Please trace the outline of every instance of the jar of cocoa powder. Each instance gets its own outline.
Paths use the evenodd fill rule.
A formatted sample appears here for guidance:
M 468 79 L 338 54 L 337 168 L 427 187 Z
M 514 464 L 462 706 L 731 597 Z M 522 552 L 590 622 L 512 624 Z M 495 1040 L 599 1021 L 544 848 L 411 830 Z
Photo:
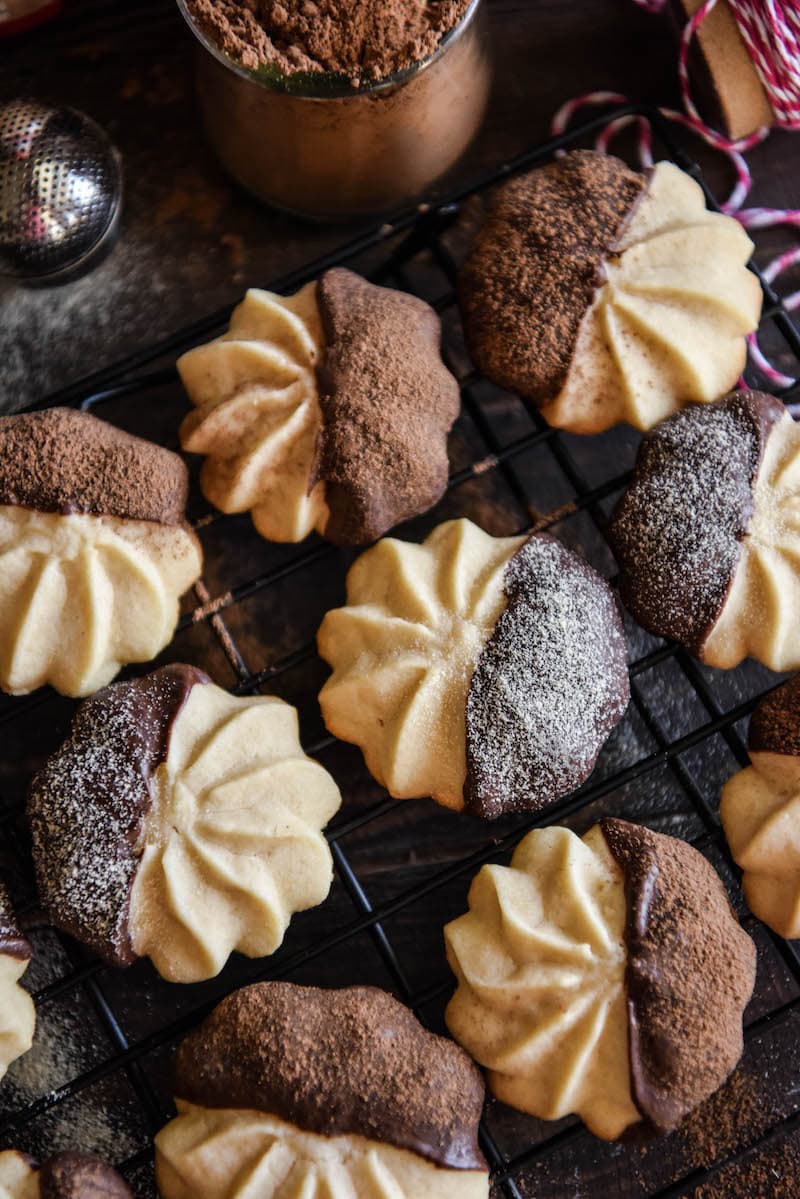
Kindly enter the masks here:
M 236 12 L 237 0 L 178 0 L 179 7 L 198 41 L 197 86 L 200 108 L 207 133 L 225 169 L 260 200 L 312 219 L 344 220 L 350 217 L 385 213 L 413 202 L 462 155 L 479 128 L 489 96 L 490 68 L 481 0 L 435 0 L 458 14 L 457 22 L 443 33 L 430 53 L 384 77 L 349 77 L 338 71 L 304 69 L 303 53 L 291 45 L 282 65 L 258 61 L 263 52 L 262 29 L 248 17 L 259 5 L 253 0 L 244 0 L 241 7 L 245 20 L 236 22 L 230 39 L 197 15 Z M 283 0 L 283 12 L 293 3 L 312 10 L 308 0 Z M 296 59 L 301 70 L 286 69 Z

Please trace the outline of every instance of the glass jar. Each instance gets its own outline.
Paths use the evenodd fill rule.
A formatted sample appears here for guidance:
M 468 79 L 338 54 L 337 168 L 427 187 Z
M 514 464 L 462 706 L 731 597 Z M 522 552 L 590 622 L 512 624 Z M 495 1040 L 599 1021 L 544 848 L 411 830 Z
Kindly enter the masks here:
M 268 70 L 252 71 L 230 60 L 192 21 L 185 0 L 177 2 L 198 43 L 197 84 L 200 109 L 210 141 L 226 170 L 253 195 L 273 205 L 313 219 L 339 220 L 395 210 L 418 199 L 429 185 L 456 162 L 478 131 L 486 106 L 491 82 L 482 0 L 473 0 L 460 23 L 447 33 L 431 56 L 390 77 L 355 88 L 328 73 L 282 76 Z

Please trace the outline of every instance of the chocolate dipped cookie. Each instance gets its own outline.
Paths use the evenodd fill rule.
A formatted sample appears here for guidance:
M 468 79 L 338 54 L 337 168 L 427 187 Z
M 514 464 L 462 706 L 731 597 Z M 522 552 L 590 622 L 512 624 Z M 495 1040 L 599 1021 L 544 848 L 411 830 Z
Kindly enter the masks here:
M 728 669 L 750 655 L 777 672 L 800 668 L 800 428 L 777 398 L 759 391 L 737 391 L 707 406 L 694 405 L 662 422 L 643 441 L 630 485 L 614 511 L 609 536 L 621 569 L 620 586 L 623 603 L 648 632 L 678 641 L 707 664 Z
M 581 149 L 502 186 L 460 277 L 460 297 L 468 345 L 476 363 L 489 379 L 536 402 L 548 423 L 578 433 L 597 433 L 621 422 L 646 430 L 686 403 L 714 401 L 736 382 L 747 358 L 745 336 L 758 325 L 763 295 L 757 280 L 745 267 L 754 245 L 735 219 L 707 211 L 701 187 L 671 163 L 661 161 L 647 175 L 634 172 L 617 158 Z
M 445 806 L 491 819 L 507 813 L 542 809 L 579 785 L 592 770 L 600 748 L 626 708 L 629 696 L 625 642 L 616 602 L 606 583 L 586 562 L 549 536 L 493 538 L 464 518 L 439 525 L 421 546 L 387 538 L 361 556 L 347 575 L 347 606 L 327 613 L 318 633 L 319 654 L 334 668 L 319 697 L 326 726 L 336 736 L 360 746 L 372 775 L 397 799 L 430 796 Z
M 179 358 L 178 370 L 195 409 L 183 422 L 180 433 L 184 450 L 205 455 L 200 484 L 208 500 L 225 513 L 249 511 L 259 534 L 274 541 L 298 542 L 315 530 L 338 545 L 367 545 L 396 524 L 430 509 L 443 494 L 448 478 L 447 436 L 460 408 L 459 388 L 440 356 L 441 326 L 433 309 L 412 295 L 376 286 L 347 270 L 337 267 L 289 297 L 252 289 L 234 313 L 226 335 Z
M 32 999 L 18 982 L 26 970 L 32 957 L 32 947 L 19 928 L 6 888 L 0 882 L 0 1081 L 11 1063 L 32 1047 L 35 1024 L 35 1011 Z
M 720 879 L 706 859 L 684 842 L 620 820 L 604 819 L 581 839 L 566 828 L 535 829 L 519 843 L 509 867 L 484 865 L 470 887 L 468 913 L 445 927 L 446 954 L 459 984 L 445 1014 L 450 1032 L 488 1072 L 489 1087 L 500 1100 L 545 1120 L 576 1113 L 598 1137 L 616 1139 L 637 1125 L 654 1132 L 667 1132 L 725 1081 L 742 1054 L 742 1014 L 755 982 L 756 948 L 737 922 Z
M 235 949 L 252 958 L 267 955 L 279 948 L 293 912 L 317 905 L 326 898 L 332 881 L 332 858 L 321 830 L 340 806 L 341 796 L 331 776 L 300 749 L 296 709 L 272 697 L 236 698 L 193 667 L 174 664 L 135 681 L 113 684 L 80 706 L 69 738 L 33 779 L 28 805 L 39 894 L 52 922 L 114 965 L 123 966 L 148 955 L 164 978 L 184 983 L 216 976 Z
M 720 814 L 732 856 L 743 871 L 743 889 L 751 910 L 777 933 L 788 938 L 800 938 L 800 737 L 800 676 L 795 676 L 762 699 L 754 710 L 749 729 L 750 765 L 732 777 L 722 790 Z
M 59 408 L 0 418 L 0 688 L 16 695 L 49 683 L 66 695 L 83 696 L 108 683 L 123 664 L 151 660 L 170 642 L 178 619 L 178 599 L 199 576 L 202 563 L 200 544 L 184 520 L 189 475 L 180 457 L 82 412 Z
M 133 1194 L 121 1176 L 101 1159 L 94 1155 L 74 1152 L 62 1152 L 50 1157 L 40 1168 L 28 1155 L 12 1150 L 0 1152 L 0 1199 L 133 1199 Z
M 227 997 L 179 1049 L 176 1064 L 176 1101 L 179 1115 L 156 1136 L 156 1173 L 162 1199 L 235 1199 L 245 1177 L 259 1199 L 355 1199 L 489 1199 L 488 1169 L 476 1141 L 485 1090 L 479 1073 L 459 1047 L 426 1031 L 407 1008 L 383 991 L 367 986 L 328 991 L 282 983 L 254 984 Z

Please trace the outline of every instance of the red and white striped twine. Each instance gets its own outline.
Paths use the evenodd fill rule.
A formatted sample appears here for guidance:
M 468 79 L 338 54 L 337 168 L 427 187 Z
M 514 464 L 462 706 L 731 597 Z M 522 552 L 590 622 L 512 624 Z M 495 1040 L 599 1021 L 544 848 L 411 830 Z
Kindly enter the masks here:
M 763 83 L 775 115 L 775 125 L 794 130 L 800 129 L 800 5 L 794 0 L 728 0 L 755 67 Z
M 774 111 L 776 127 L 800 131 L 800 0 L 727 0 Z M 729 158 L 735 170 L 737 183 L 721 209 L 739 220 L 744 227 L 755 230 L 787 225 L 800 229 L 800 209 L 743 208 L 753 180 L 743 153 L 763 141 L 770 131 L 766 126 L 739 140 L 730 139 L 704 122 L 692 98 L 689 77 L 689 58 L 692 39 L 719 0 L 706 0 L 683 28 L 678 65 L 684 112 L 663 108 L 659 110 L 664 117 L 688 127 Z M 639 157 L 643 167 L 653 166 L 651 126 L 645 117 L 631 115 L 611 120 L 596 138 L 596 149 L 606 152 L 615 135 L 632 124 L 637 124 Z M 588 106 L 628 103 L 626 95 L 608 91 L 594 91 L 565 103 L 550 122 L 553 135 L 563 134 L 577 111 Z M 776 386 L 785 389 L 798 381 L 775 369 L 760 350 L 756 333 L 748 337 L 751 358 L 760 371 Z M 785 271 L 800 264 L 800 248 L 778 255 L 762 272 L 770 285 Z M 661 12 L 670 0 L 633 0 L 640 6 L 654 13 Z M 783 299 L 788 311 L 800 310 L 800 290 Z

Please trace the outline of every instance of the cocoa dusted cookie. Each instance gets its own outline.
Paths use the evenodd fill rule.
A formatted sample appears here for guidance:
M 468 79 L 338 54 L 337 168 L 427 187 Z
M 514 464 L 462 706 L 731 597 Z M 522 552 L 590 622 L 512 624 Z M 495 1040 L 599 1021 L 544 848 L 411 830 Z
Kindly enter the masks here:
M 177 366 L 195 410 L 183 422 L 180 433 L 184 450 L 205 455 L 200 484 L 209 501 L 226 513 L 249 511 L 257 530 L 269 540 L 299 542 L 315 529 L 338 545 L 366 545 L 399 523 L 430 509 L 443 494 L 448 478 L 447 435 L 459 411 L 459 388 L 440 356 L 441 325 L 433 309 L 412 295 L 376 286 L 347 270 L 337 267 L 289 297 L 252 289 L 235 311 L 227 334 L 180 357 Z
M 19 981 L 26 970 L 32 957 L 32 947 L 19 928 L 6 887 L 0 882 L 0 1081 L 11 1063 L 32 1047 L 35 1024 L 35 1014 L 33 1002 L 27 992 L 20 986 Z
M 743 889 L 751 910 L 775 931 L 787 938 L 800 938 L 800 841 L 796 833 L 800 825 L 800 675 L 796 675 L 760 700 L 752 715 L 749 731 L 750 765 L 732 777 L 722 790 L 720 814 L 732 856 L 743 871 Z
M 775 396 L 753 391 L 737 391 L 708 406 L 692 406 L 659 424 L 642 442 L 631 484 L 614 511 L 609 536 L 621 570 L 621 595 L 632 616 L 648 631 L 680 642 L 707 664 L 728 669 L 750 655 L 777 672 L 800 668 L 800 428 Z
M 199 576 L 202 563 L 200 544 L 184 520 L 189 474 L 179 456 L 82 412 L 59 408 L 0 418 L 0 688 L 16 695 L 48 683 L 67 695 L 83 696 L 106 684 L 125 663 L 146 661 L 156 656 L 171 639 L 178 619 L 178 599 Z
M 318 633 L 319 654 L 334 668 L 319 697 L 326 726 L 335 736 L 360 746 L 372 775 L 396 798 L 431 797 L 442 805 L 491 819 L 507 813 L 541 810 L 582 783 L 593 769 L 599 750 L 627 707 L 629 695 L 625 642 L 618 608 L 608 585 L 585 561 L 549 536 L 494 538 L 463 518 L 439 525 L 421 546 L 387 538 L 361 556 L 347 578 L 347 606 L 327 613 Z
M 566 828 L 535 829 L 519 843 L 509 867 L 484 865 L 470 887 L 468 913 L 445 927 L 446 954 L 459 983 L 445 1018 L 453 1036 L 488 1072 L 489 1087 L 500 1100 L 543 1119 L 558 1119 L 575 1112 L 597 1136 L 614 1140 L 638 1124 L 646 1131 L 666 1132 L 722 1085 L 740 1058 L 743 1046 L 742 1015 L 754 987 L 756 948 L 735 917 L 721 881 L 705 857 L 684 842 L 617 819 L 604 819 L 581 839 Z
M 234 949 L 254 958 L 273 953 L 281 943 L 293 912 L 322 903 L 332 882 L 332 858 L 321 829 L 339 808 L 342 798 L 331 776 L 300 749 L 296 709 L 273 697 L 233 697 L 192 666 L 172 665 L 139 679 L 110 686 L 79 707 L 70 736 L 33 780 L 28 805 L 39 894 L 52 922 L 112 964 L 122 966 L 148 955 L 161 974 L 170 981 L 189 982 L 216 976 Z
M 736 382 L 747 358 L 745 336 L 757 326 L 763 297 L 756 277 L 744 268 L 754 247 L 738 221 L 706 210 L 702 188 L 671 163 L 662 162 L 646 175 L 632 171 L 617 158 L 581 149 L 502 186 L 461 274 L 460 297 L 468 344 L 477 365 L 491 380 L 536 402 L 548 423 L 578 433 L 597 433 L 623 421 L 644 430 L 687 403 L 714 401 Z
M 484 1096 L 482 1077 L 463 1051 L 449 1041 L 425 1031 L 408 1009 L 382 990 L 363 986 L 331 991 L 282 983 L 261 983 L 231 994 L 178 1049 L 175 1086 L 178 1116 L 156 1136 L 156 1177 L 163 1199 L 235 1199 L 240 1178 L 259 1179 L 258 1199 L 302 1194 L 305 1199 L 336 1199 L 354 1196 L 409 1199 L 489 1199 L 488 1169 L 476 1141 Z
M 40 1168 L 25 1154 L 12 1150 L 0 1152 L 0 1199 L 133 1199 L 133 1194 L 121 1176 L 101 1159 L 93 1155 L 75 1152 L 62 1152 L 50 1157 Z

